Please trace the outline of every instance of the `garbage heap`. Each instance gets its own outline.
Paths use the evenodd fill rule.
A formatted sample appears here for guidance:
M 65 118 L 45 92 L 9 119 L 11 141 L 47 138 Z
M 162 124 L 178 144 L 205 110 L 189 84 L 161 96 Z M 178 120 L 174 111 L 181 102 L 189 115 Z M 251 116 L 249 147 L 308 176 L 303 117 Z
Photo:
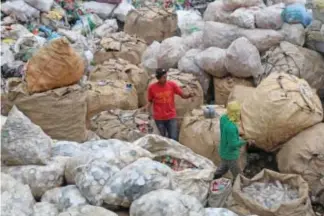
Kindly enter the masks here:
M 225 215 L 229 216 L 244 215 L 304 216 L 324 213 L 318 206 L 324 206 L 323 154 L 324 150 L 323 105 L 324 74 L 323 39 L 323 3 L 319 0 L 310 1 L 296 0 L 230 0 L 178 2 L 114 1 L 17 0 L 4 2 L 1 6 L 1 75 L 1 110 L 2 210 L 2 215 L 116 215 L 116 209 L 126 208 L 131 216 L 160 215 Z M 221 160 L 218 154 L 220 136 L 219 119 L 226 111 L 226 104 L 235 99 L 241 103 L 242 115 L 238 128 L 242 138 L 255 140 L 257 149 L 276 155 L 277 172 L 265 169 L 250 180 L 241 175 L 235 180 L 226 179 L 213 180 L 214 173 Z M 168 69 L 168 79 L 176 83 L 186 92 L 194 92 L 196 96 L 188 101 L 175 96 L 180 134 L 179 143 L 160 136 L 150 113 L 138 109 L 147 103 L 147 87 L 156 80 L 153 74 L 157 68 Z M 242 148 L 239 163 L 242 170 L 248 166 L 249 148 Z

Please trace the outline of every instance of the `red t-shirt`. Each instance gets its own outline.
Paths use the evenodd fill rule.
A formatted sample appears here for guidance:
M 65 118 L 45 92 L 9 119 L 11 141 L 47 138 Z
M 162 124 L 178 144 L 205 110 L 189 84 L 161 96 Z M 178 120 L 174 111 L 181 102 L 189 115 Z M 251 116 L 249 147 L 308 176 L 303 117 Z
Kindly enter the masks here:
M 162 85 L 158 83 L 157 82 L 150 85 L 148 89 L 148 101 L 153 103 L 153 116 L 155 120 L 168 120 L 176 117 L 176 111 L 174 99 L 175 95 L 176 94 L 181 96 L 183 93 L 182 89 L 175 83 L 171 81 L 167 81 L 164 85 Z

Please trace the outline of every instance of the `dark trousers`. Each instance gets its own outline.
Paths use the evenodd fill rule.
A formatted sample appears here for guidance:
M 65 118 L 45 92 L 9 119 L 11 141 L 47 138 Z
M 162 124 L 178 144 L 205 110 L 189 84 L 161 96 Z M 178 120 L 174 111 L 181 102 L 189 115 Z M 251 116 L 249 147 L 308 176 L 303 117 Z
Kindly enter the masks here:
M 171 119 L 169 120 L 155 120 L 157 127 L 158 128 L 161 135 L 162 136 L 167 137 L 176 141 L 178 141 L 178 135 L 177 124 L 177 120 L 175 119 Z
M 233 181 L 235 181 L 236 177 L 241 173 L 240 166 L 239 168 L 238 161 L 236 160 L 224 160 L 222 159 L 220 164 L 217 169 L 215 174 L 214 179 L 216 179 L 220 178 L 224 175 L 230 170 L 233 176 Z

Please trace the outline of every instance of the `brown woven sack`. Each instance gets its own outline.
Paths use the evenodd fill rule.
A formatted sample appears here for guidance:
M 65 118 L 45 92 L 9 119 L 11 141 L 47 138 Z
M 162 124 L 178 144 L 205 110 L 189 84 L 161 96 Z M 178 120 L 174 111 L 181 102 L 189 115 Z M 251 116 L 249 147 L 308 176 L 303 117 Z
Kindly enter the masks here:
M 285 73 L 273 73 L 268 77 L 262 81 L 260 85 L 254 90 L 252 96 L 245 99 L 242 108 L 242 122 L 246 138 L 255 140 L 258 147 L 266 151 L 274 151 L 280 147 L 280 145 L 287 141 L 294 136 L 305 129 L 314 125 L 322 121 L 323 117 L 323 111 L 321 103 L 318 96 L 313 91 L 305 80 L 296 77 Z
M 128 34 L 132 35 L 136 35 L 141 38 L 143 38 L 149 45 L 154 41 L 158 41 L 160 42 L 165 39 L 170 37 L 175 36 L 177 29 L 177 15 L 171 12 L 171 10 L 165 10 L 155 7 L 143 7 L 143 8 L 132 10 L 128 13 L 124 27 L 124 31 Z
M 236 85 L 241 85 L 251 87 L 254 85 L 250 79 L 239 78 L 231 76 L 227 76 L 229 77 L 221 78 L 214 77 L 213 81 L 214 85 L 214 91 L 215 99 L 215 103 L 219 105 L 226 105 L 228 100 L 229 95 Z
M 91 120 L 91 129 L 97 133 L 101 137 L 105 139 L 120 139 L 120 140 L 132 142 L 148 134 L 159 134 L 158 130 L 153 119 L 152 119 L 148 113 L 144 113 L 139 110 L 122 110 L 118 109 L 116 110 L 111 110 L 102 112 L 95 116 Z
M 146 42 L 139 38 L 135 36 L 131 36 L 123 32 L 119 32 L 110 34 L 101 40 L 100 44 L 102 48 L 94 54 L 94 60 L 96 64 L 100 64 L 112 58 L 121 58 L 126 60 L 133 64 L 137 65 L 141 63 L 141 58 L 143 53 L 147 47 Z
M 27 88 L 24 83 L 21 83 L 16 86 L 12 86 L 8 94 L 8 99 L 11 104 L 17 106 L 19 110 L 25 114 L 31 121 L 42 128 L 44 132 L 54 139 L 82 142 L 87 139 L 86 120 L 87 107 L 86 100 L 86 94 L 85 89 L 78 85 L 74 85 L 60 88 L 40 93 L 35 93 L 30 96 L 27 92 Z
M 75 52 L 66 39 L 62 38 L 54 40 L 48 45 L 40 49 L 30 60 L 27 65 L 26 78 L 27 86 L 29 93 L 40 92 L 66 86 L 77 83 L 83 75 L 85 66 L 82 58 Z
M 313 196 L 323 205 L 324 205 L 324 177 L 323 173 L 324 169 L 324 123 L 320 123 L 303 131 L 288 141 L 284 145 L 277 155 L 277 161 L 280 172 L 287 173 L 292 173 L 299 174 L 307 181 Z
M 88 119 L 95 115 L 103 111 L 114 109 L 121 109 L 130 110 L 138 108 L 138 98 L 136 89 L 132 85 L 129 89 L 127 86 L 129 84 L 124 81 L 120 80 L 104 80 L 106 81 L 87 82 L 87 107 Z

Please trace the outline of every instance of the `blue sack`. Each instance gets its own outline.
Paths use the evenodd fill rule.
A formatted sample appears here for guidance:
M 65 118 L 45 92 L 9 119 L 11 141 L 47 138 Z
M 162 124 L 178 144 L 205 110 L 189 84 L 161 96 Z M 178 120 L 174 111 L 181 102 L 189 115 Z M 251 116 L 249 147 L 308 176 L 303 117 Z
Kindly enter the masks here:
M 304 5 L 300 4 L 292 4 L 287 6 L 286 6 L 281 15 L 282 15 L 282 19 L 287 23 L 294 24 L 298 24 L 300 23 L 304 25 L 304 27 L 308 26 L 312 21 L 312 17 L 310 13 L 308 12 L 307 11 Z

